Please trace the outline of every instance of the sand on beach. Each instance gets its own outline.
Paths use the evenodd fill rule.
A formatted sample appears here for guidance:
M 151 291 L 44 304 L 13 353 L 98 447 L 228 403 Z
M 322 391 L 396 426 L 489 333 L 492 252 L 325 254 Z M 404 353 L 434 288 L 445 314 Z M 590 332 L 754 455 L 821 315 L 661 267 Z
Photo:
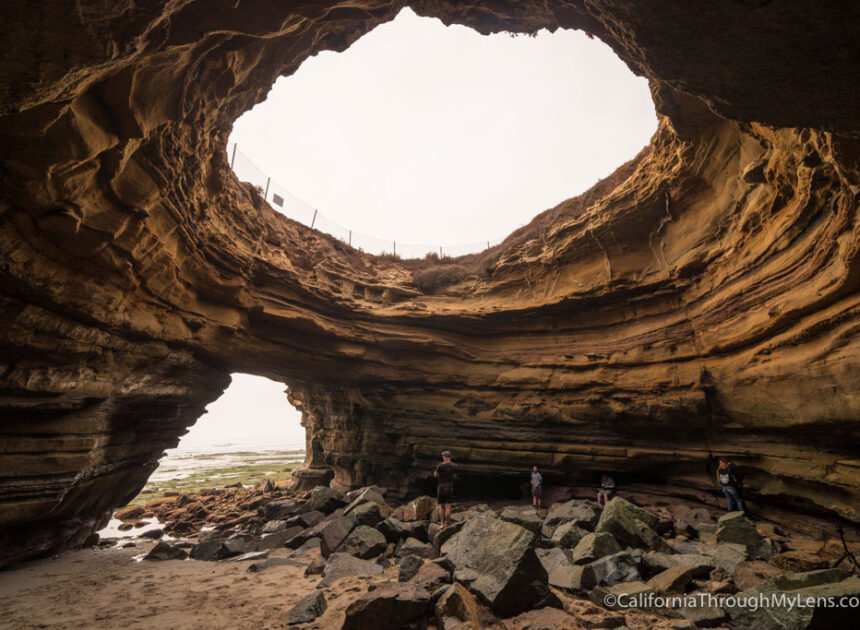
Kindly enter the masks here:
M 285 615 L 297 601 L 314 590 L 321 576 L 304 577 L 305 566 L 275 566 L 258 573 L 246 572 L 251 562 L 211 562 L 188 560 L 137 561 L 133 558 L 147 551 L 156 543 L 143 541 L 135 548 L 90 548 L 68 552 L 58 557 L 34 561 L 0 572 L 0 626 L 5 630 L 40 628 L 63 629 L 115 629 L 119 628 L 172 629 L 243 629 L 286 628 Z M 328 609 L 315 622 L 301 625 L 302 629 L 341 628 L 346 607 L 373 584 L 396 579 L 397 567 L 389 567 L 383 576 L 361 576 L 342 579 L 326 590 Z M 269 557 L 287 557 L 291 550 L 280 548 Z M 297 561 L 306 564 L 314 557 L 309 555 Z

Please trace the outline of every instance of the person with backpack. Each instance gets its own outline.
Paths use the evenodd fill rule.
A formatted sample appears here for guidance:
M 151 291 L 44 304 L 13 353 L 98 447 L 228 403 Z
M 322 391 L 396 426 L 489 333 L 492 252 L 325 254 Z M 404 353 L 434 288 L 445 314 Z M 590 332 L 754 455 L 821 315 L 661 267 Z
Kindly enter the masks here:
M 717 479 L 721 486 L 723 492 L 727 499 L 727 507 L 729 512 L 736 511 L 746 512 L 745 504 L 742 497 L 743 491 L 742 484 L 743 480 L 743 476 L 739 469 L 725 457 L 724 457 L 719 459 L 719 465 L 717 471 Z
M 451 504 L 454 500 L 454 482 L 457 475 L 457 466 L 451 460 L 451 453 L 447 450 L 442 452 L 443 461 L 437 465 L 433 475 L 437 480 L 437 503 L 439 507 L 440 526 L 443 530 L 450 525 L 451 519 Z

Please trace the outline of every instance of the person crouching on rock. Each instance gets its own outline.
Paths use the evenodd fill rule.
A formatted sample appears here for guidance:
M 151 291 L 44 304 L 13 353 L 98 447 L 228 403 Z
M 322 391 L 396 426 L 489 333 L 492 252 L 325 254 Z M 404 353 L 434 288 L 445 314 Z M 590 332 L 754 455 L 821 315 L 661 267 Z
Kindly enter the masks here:
M 597 500 L 598 504 L 605 505 L 612 497 L 615 491 L 615 481 L 609 476 L 603 473 L 601 480 L 601 487 L 597 494 Z
M 534 508 L 541 508 L 543 479 L 541 474 L 538 470 L 538 466 L 535 465 L 531 473 L 531 489 L 533 504 Z
M 446 450 L 441 453 L 443 459 L 442 463 L 438 464 L 434 472 L 434 476 L 437 480 L 437 502 L 439 506 L 440 526 L 442 530 L 450 525 L 451 508 L 451 504 L 454 500 L 454 483 L 457 473 L 457 466 L 451 460 L 451 456 L 450 452 Z
M 717 473 L 717 479 L 721 486 L 723 493 L 727 499 L 727 508 L 729 512 L 736 511 L 746 512 L 745 505 L 742 496 L 743 492 L 742 483 L 742 475 L 736 466 L 726 458 L 720 458 Z

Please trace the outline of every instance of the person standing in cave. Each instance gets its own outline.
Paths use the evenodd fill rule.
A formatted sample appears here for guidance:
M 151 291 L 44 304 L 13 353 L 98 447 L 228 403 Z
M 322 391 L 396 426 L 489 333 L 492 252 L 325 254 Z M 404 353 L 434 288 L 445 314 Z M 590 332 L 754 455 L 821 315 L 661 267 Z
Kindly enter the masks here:
M 451 453 L 446 450 L 441 453 L 443 459 L 442 463 L 438 464 L 434 472 L 434 476 L 437 480 L 437 501 L 439 508 L 440 526 L 442 530 L 450 526 L 451 504 L 454 500 L 454 484 L 457 474 L 457 466 L 451 460 Z
M 729 512 L 736 511 L 746 512 L 746 508 L 743 499 L 743 476 L 737 467 L 726 458 L 724 457 L 719 459 L 719 465 L 717 471 L 717 479 L 721 486 L 723 493 L 727 499 L 727 508 Z
M 531 473 L 531 490 L 533 502 L 533 506 L 538 509 L 541 509 L 542 497 L 542 492 L 543 478 L 536 464 Z

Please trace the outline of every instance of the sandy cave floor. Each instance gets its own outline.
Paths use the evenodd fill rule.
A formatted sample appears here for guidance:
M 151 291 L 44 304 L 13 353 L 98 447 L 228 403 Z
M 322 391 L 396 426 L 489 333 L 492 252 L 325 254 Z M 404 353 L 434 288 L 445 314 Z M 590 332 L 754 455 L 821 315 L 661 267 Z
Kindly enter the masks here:
M 150 561 L 135 562 L 133 558 L 154 546 L 155 542 L 146 542 L 133 549 L 91 548 L 68 552 L 56 558 L 37 560 L 0 573 L 0 627 L 8 630 L 30 628 L 73 629 L 88 628 L 171 628 L 175 629 L 224 628 L 287 628 L 282 618 L 300 598 L 314 590 L 321 576 L 303 577 L 305 566 L 276 566 L 257 573 L 246 572 L 250 562 Z M 302 628 L 324 628 L 341 627 L 345 608 L 374 582 L 396 579 L 397 567 L 390 567 L 382 577 L 362 576 L 341 580 L 327 591 L 328 609 L 314 624 L 305 624 Z M 269 557 L 286 557 L 292 550 L 282 549 Z

